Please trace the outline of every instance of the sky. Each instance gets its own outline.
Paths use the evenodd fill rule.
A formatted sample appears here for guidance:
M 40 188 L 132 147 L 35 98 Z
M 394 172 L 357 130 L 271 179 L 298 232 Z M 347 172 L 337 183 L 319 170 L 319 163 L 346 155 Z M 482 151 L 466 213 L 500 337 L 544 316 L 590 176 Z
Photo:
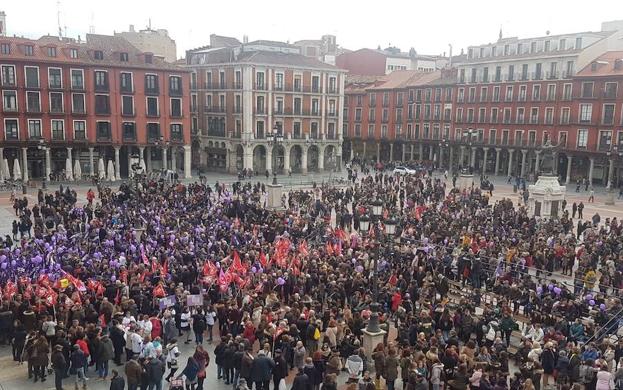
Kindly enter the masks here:
M 263 1 L 249 0 L 179 0 L 173 1 L 151 0 L 21 0 L 0 2 L 0 9 L 7 13 L 7 30 L 9 34 L 33 38 L 47 34 L 58 35 L 57 9 L 60 9 L 60 24 L 68 37 L 84 37 L 92 24 L 97 34 L 111 34 L 115 31 L 127 31 L 131 23 L 138 30 L 148 26 L 150 19 L 152 28 L 166 28 L 177 44 L 178 57 L 184 57 L 185 50 L 209 44 L 209 35 L 213 33 L 242 39 L 245 34 L 250 40 L 263 39 L 293 42 L 302 39 L 319 39 L 324 34 L 336 34 L 338 46 L 353 50 L 365 47 L 370 48 L 396 46 L 407 52 L 412 46 L 420 54 L 441 54 L 449 51 L 449 44 L 453 45 L 453 55 L 470 45 L 485 44 L 497 40 L 500 29 L 505 37 L 516 36 L 523 38 L 565 33 L 585 31 L 599 31 L 602 21 L 623 19 L 623 0 L 523 0 L 518 1 L 482 0 L 446 0 L 442 1 L 408 0 L 371 1 L 367 0 L 267 0 Z

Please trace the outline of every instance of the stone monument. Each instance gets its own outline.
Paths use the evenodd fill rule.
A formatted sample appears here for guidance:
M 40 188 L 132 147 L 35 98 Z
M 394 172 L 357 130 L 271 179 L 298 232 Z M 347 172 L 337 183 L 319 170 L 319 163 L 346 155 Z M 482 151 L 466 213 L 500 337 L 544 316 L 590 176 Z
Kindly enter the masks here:
M 474 176 L 470 169 L 463 168 L 460 172 L 459 179 L 459 189 L 463 190 L 464 189 L 469 189 L 473 186 L 474 182 Z
M 561 143 L 553 146 L 549 140 L 542 147 L 542 166 L 547 167 L 547 162 L 551 157 L 551 169 L 539 175 L 535 184 L 529 186 L 529 193 L 528 206 L 530 215 L 538 216 L 544 218 L 559 218 L 562 214 L 562 202 L 565 198 L 566 191 L 566 187 L 559 184 L 557 169 L 557 162 L 554 156 L 556 150 L 560 147 Z

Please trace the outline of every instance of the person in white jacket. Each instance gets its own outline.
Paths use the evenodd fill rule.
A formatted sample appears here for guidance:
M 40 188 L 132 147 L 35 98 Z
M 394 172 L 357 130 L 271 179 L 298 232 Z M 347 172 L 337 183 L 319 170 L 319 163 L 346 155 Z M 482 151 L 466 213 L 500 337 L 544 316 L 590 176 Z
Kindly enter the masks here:
M 346 368 L 348 372 L 349 378 L 348 383 L 353 382 L 357 383 L 361 378 L 362 372 L 363 374 L 364 363 L 362 359 L 358 354 L 358 351 L 354 351 L 352 355 L 347 358 L 346 363 Z

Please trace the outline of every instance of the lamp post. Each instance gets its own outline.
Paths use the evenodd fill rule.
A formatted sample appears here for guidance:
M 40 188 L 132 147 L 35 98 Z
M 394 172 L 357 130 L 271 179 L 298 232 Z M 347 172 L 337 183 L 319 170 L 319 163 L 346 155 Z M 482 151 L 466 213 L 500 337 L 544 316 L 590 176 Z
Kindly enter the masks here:
M 608 179 L 607 188 L 607 194 L 605 204 L 608 205 L 615 205 L 614 196 L 614 192 L 612 188 L 614 177 L 615 162 L 618 162 L 623 152 L 623 150 L 619 152 L 618 145 L 614 144 L 606 153 L 609 163 Z
M 277 169 L 276 147 L 282 144 L 284 139 L 283 134 L 279 126 L 276 123 L 273 128 L 273 132 L 267 134 L 268 143 L 272 150 L 271 157 L 274 161 L 273 168 L 273 180 L 272 184 L 277 186 Z
M 37 147 L 38 149 L 43 151 L 44 152 L 43 161 L 43 174 L 42 185 L 42 189 L 45 190 L 47 189 L 47 174 L 46 176 L 47 168 L 47 151 L 48 149 L 44 142 L 43 138 L 39 140 L 39 144 Z
M 448 149 L 450 145 L 448 140 L 444 138 L 442 138 L 441 142 L 440 140 L 438 147 L 439 145 L 440 161 L 439 168 L 442 168 L 443 166 L 443 155 L 442 150 L 444 149 Z M 452 162 L 451 162 L 449 158 L 448 166 L 450 167 Z

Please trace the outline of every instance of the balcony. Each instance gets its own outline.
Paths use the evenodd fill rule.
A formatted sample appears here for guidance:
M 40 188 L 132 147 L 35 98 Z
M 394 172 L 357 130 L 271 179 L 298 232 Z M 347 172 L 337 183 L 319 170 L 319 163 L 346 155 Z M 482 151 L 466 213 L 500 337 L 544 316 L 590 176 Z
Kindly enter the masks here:
M 63 114 L 64 112 L 63 108 L 61 107 L 51 107 L 50 109 L 50 113 L 53 114 Z
M 383 117 L 381 121 L 383 122 L 381 123 L 387 123 L 389 122 L 389 118 L 387 117 Z
M 273 88 L 276 91 L 284 91 L 284 85 L 282 84 L 275 84 Z
M 371 100 L 370 102 L 369 100 L 369 107 L 376 107 L 376 102 L 375 100 Z
M 242 89 L 242 82 L 234 82 L 233 88 L 236 89 Z
M 211 137 L 226 137 L 226 133 L 225 129 L 211 129 L 209 128 L 207 132 L 207 135 Z
M 532 72 L 532 80 L 542 80 L 543 76 L 542 72 L 538 71 L 540 72 Z
M 123 141 L 126 142 L 136 142 L 137 140 L 136 134 L 134 131 L 133 133 L 129 132 L 123 134 Z
M 617 97 L 617 93 L 615 89 L 615 91 L 609 90 L 611 91 L 604 91 L 603 94 L 603 98 L 606 99 L 616 99 Z
M 74 140 L 77 141 L 86 141 L 86 135 L 85 131 L 81 131 L 75 130 L 74 133 Z
M 559 74 L 558 71 L 550 71 L 546 72 L 546 78 L 549 80 L 553 80 L 558 79 Z
M 326 115 L 330 117 L 334 117 L 337 116 L 337 113 L 334 109 L 333 111 L 329 110 L 327 112 L 326 110 Z
M 256 83 L 255 87 L 257 87 L 254 89 L 259 90 L 265 90 L 266 88 L 265 84 L 263 83 Z
M 520 74 L 520 75 L 518 79 L 521 81 L 527 81 L 528 79 L 528 73 L 524 73 Z
M 98 132 L 96 139 L 97 139 L 97 142 L 110 142 L 112 141 L 112 137 L 110 133 L 106 134 L 100 133 Z
M 320 91 L 320 89 L 318 85 L 312 85 L 311 90 L 312 93 L 319 93 Z
M 606 152 L 611 150 L 611 144 L 608 142 L 602 142 L 598 144 L 597 150 L 601 152 Z

